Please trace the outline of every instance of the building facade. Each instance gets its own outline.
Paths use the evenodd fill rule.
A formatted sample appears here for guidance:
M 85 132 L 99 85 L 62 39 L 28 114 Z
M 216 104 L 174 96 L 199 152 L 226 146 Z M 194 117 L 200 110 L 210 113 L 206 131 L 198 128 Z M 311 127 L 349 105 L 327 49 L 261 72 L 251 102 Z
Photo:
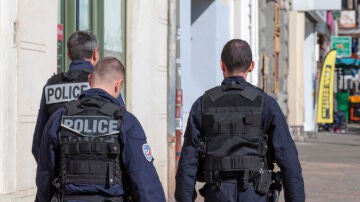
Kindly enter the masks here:
M 0 2 L 0 45 L 0 130 L 2 134 L 0 138 L 0 201 L 33 201 L 36 193 L 35 179 L 36 165 L 31 153 L 31 143 L 41 96 L 42 88 L 48 78 L 53 74 L 67 69 L 69 61 L 66 57 L 66 40 L 74 30 L 89 30 L 96 34 L 100 42 L 100 50 L 101 56 L 115 56 L 124 62 L 126 67 L 126 82 L 123 94 L 125 98 L 127 109 L 137 117 L 142 125 L 148 138 L 148 142 L 152 147 L 156 167 L 165 191 L 167 194 L 168 167 L 167 140 L 167 69 L 168 1 L 157 0 L 153 1 L 134 0 L 130 1 L 104 1 L 86 0 L 66 1 L 62 0 L 56 1 L 5 0 Z

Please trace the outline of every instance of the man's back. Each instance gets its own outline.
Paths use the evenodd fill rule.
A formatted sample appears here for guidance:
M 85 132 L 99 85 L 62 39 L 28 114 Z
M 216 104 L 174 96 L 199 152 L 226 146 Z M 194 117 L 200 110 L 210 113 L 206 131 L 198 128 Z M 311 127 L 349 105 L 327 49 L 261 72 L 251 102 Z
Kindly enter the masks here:
M 60 108 L 66 103 L 70 101 L 75 100 L 79 97 L 81 93 L 89 88 L 88 80 L 88 76 L 92 70 L 83 68 L 85 69 L 74 70 L 70 70 L 65 73 L 61 73 L 54 75 L 48 80 L 44 90 L 45 92 L 45 96 L 46 110 L 48 113 L 49 118 L 54 112 Z
M 291 136 L 286 120 L 279 106 L 275 100 L 260 90 L 246 82 L 247 75 L 254 70 L 255 63 L 252 59 L 252 51 L 249 44 L 245 41 L 240 39 L 232 39 L 225 44 L 221 53 L 220 67 L 224 77 L 221 86 L 207 92 L 194 103 L 190 112 L 176 178 L 176 184 L 175 199 L 181 202 L 191 201 L 196 194 L 194 187 L 196 180 L 202 180 L 207 182 L 201 192 L 205 197 L 205 201 L 225 201 L 236 202 L 267 201 L 267 194 L 271 179 L 272 164 L 277 163 L 281 170 L 286 200 L 304 202 L 305 198 L 303 178 L 296 148 Z M 203 178 L 198 177 L 202 172 Z
M 50 118 L 45 127 L 41 142 L 36 180 L 38 189 L 37 195 L 40 201 L 49 201 L 56 191 L 53 185 L 54 179 L 58 178 L 60 183 L 60 189 L 57 189 L 58 193 L 69 201 L 73 200 L 94 201 L 113 201 L 120 202 L 125 195 L 132 193 L 136 201 L 165 201 L 164 192 L 154 166 L 150 147 L 147 143 L 145 133 L 137 119 L 123 108 L 123 104 L 116 99 L 120 95 L 125 75 L 125 69 L 121 62 L 115 58 L 109 57 L 103 59 L 96 65 L 89 81 L 91 88 L 83 93 L 78 100 L 66 104 L 66 108 L 62 108 L 54 113 Z M 133 192 L 127 191 L 125 187 L 131 187 Z
M 75 60 L 70 64 L 69 71 L 65 73 L 59 73 L 51 77 L 47 82 L 43 89 L 37 121 L 34 132 L 32 150 L 35 159 L 37 162 L 38 148 L 39 150 L 41 136 L 45 125 L 50 116 L 57 110 L 61 108 L 66 102 L 77 99 L 80 94 L 85 90 L 89 89 L 88 79 L 88 75 L 92 72 L 93 68 L 92 64 L 89 62 L 78 59 L 80 60 Z

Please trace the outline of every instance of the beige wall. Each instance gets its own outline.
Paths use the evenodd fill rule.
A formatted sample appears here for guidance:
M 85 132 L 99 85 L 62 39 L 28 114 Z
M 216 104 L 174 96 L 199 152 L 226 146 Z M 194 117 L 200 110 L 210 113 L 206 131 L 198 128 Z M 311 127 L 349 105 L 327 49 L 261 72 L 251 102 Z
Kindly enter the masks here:
M 2 107 L 0 111 L 1 136 L 0 145 L 1 150 L 0 159 L 0 201 L 33 201 L 36 190 L 35 181 L 36 165 L 31 152 L 32 138 L 41 96 L 41 90 L 47 79 L 52 73 L 56 71 L 56 41 L 57 1 L 38 0 L 40 1 L 22 0 L 15 1 L 11 0 L 5 0 L 0 3 L 1 13 L 0 11 L 1 19 L 6 19 L 6 22 L 1 22 L 1 41 L 1 51 L 2 53 L 0 61 L 2 67 L 0 69 L 2 78 L 0 82 L 1 90 L 0 102 Z M 16 26 L 14 30 L 14 22 L 16 22 Z
M 305 17 L 303 12 L 299 12 L 291 11 L 289 15 L 290 16 L 289 21 L 289 65 L 288 84 L 289 88 L 288 93 L 288 106 L 289 110 L 288 117 L 288 121 L 290 126 L 303 126 L 304 122 L 304 107 L 303 98 L 304 94 L 303 83 L 304 82 L 303 75 L 303 65 L 304 37 L 305 29 L 304 31 L 305 23 Z
M 142 125 L 146 133 L 148 142 L 152 148 L 155 161 L 154 162 L 165 192 L 167 194 L 167 165 L 168 161 L 167 156 L 167 25 L 167 1 L 157 0 L 147 1 L 137 0 L 127 1 L 127 28 L 126 51 L 127 55 L 126 60 L 126 80 L 126 103 L 127 109 L 137 117 Z

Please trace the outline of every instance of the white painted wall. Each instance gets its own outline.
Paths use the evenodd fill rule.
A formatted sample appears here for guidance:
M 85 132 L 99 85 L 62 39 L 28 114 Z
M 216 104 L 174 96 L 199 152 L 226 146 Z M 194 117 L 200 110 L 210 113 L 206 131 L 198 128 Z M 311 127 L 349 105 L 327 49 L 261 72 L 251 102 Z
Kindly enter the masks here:
M 12 1 L 6 0 L 0 2 L 1 16 L 1 57 L 0 61 L 2 68 L 0 68 L 1 74 L 1 92 L 0 100 L 1 104 L 0 115 L 1 132 L 0 143 L 1 152 L 0 157 L 0 201 L 34 201 L 35 193 L 35 181 L 36 165 L 31 152 L 31 146 L 34 128 L 40 101 L 42 88 L 49 76 L 56 71 L 56 42 L 57 2 L 53 1 L 39 0 L 34 2 L 30 0 Z M 16 20 L 16 29 L 13 28 L 13 24 Z
M 180 71 L 183 94 L 183 106 L 182 110 L 183 114 L 183 126 L 182 130 L 184 131 L 186 126 L 188 117 L 191 107 L 196 95 L 192 95 L 188 88 L 187 82 L 190 82 L 187 77 L 191 74 L 192 48 L 191 25 L 191 0 L 180 0 L 179 3 L 180 11 L 179 9 L 180 15 L 180 53 L 181 73 Z
M 214 1 L 199 18 L 191 25 L 191 0 L 180 0 L 181 54 L 181 79 L 183 91 L 183 111 L 184 129 L 186 126 L 187 119 L 193 103 L 197 98 L 203 94 L 205 90 L 220 84 L 223 79 L 219 64 L 222 48 L 228 40 L 235 38 L 239 38 L 247 41 L 251 46 L 253 53 L 253 59 L 255 62 L 255 69 L 248 77 L 248 81 L 255 85 L 258 85 L 258 77 L 260 73 L 259 65 L 258 24 L 258 0 L 254 0 Z M 203 3 L 210 2 L 204 0 Z
M 181 79 L 183 91 L 183 103 L 184 121 L 186 122 L 186 118 L 194 101 L 208 89 L 221 84 L 223 77 L 220 67 L 220 57 L 222 49 L 226 42 L 233 36 L 232 11 L 233 2 L 229 0 L 223 1 L 214 1 L 193 23 L 189 25 L 189 22 L 191 14 L 187 9 L 193 10 L 189 1 L 181 1 L 181 60 L 182 66 Z M 204 0 L 199 2 L 205 4 L 209 1 Z M 189 37 L 191 41 L 189 45 Z
M 253 84 L 253 85 L 257 85 L 260 72 L 259 65 L 259 36 L 258 29 L 259 31 L 258 22 L 258 17 L 259 13 L 258 12 L 259 8 L 258 4 L 258 0 L 234 0 L 233 17 L 233 38 L 239 38 L 248 42 L 252 50 L 253 58 L 254 63 L 255 61 L 255 66 L 253 71 L 248 76 L 247 81 Z
M 305 30 L 304 53 L 303 58 L 304 56 L 304 131 L 314 131 L 315 127 L 315 119 L 314 98 L 314 82 L 316 71 L 315 51 L 316 43 L 316 39 L 317 35 L 315 29 L 315 25 L 309 20 L 305 17 Z
M 0 3 L 0 135 L 0 201 L 9 201 L 10 197 L 5 196 L 5 195 L 16 191 L 16 132 L 17 110 L 16 103 L 17 99 L 16 95 L 17 85 L 16 81 L 17 67 L 16 40 L 14 33 L 14 23 L 16 22 L 17 8 L 17 0 L 2 0 Z
M 127 1 L 126 54 L 126 70 L 127 74 L 126 89 L 126 101 L 127 109 L 137 117 L 142 125 L 146 133 L 148 142 L 152 148 L 155 160 L 154 162 L 165 192 L 167 194 L 167 184 L 168 180 L 167 169 L 167 117 L 167 31 L 168 25 L 167 14 L 167 1 L 157 0 L 148 1 L 138 0 Z
M 304 90 L 303 86 L 304 86 L 304 51 L 305 17 L 303 12 L 290 11 L 289 14 L 289 63 L 288 82 L 288 86 L 292 88 L 288 92 L 288 120 L 290 126 L 302 126 L 304 123 L 304 101 L 303 97 Z

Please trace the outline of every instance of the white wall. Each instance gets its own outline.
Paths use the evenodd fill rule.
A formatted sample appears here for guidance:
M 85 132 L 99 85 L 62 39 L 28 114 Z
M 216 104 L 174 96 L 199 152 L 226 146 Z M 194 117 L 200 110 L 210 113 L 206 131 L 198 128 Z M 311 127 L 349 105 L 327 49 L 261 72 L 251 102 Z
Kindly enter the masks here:
M 11 199 L 3 195 L 16 191 L 16 129 L 17 125 L 16 122 L 17 118 L 16 114 L 17 110 L 16 103 L 17 99 L 16 95 L 17 85 L 16 81 L 17 67 L 16 40 L 14 32 L 17 12 L 17 1 L 9 0 L 2 0 L 0 3 L 0 135 L 0 201 L 7 201 Z
M 36 166 L 31 151 L 31 146 L 34 128 L 40 101 L 42 88 L 49 76 L 56 71 L 56 43 L 57 1 L 52 1 L 40 0 L 35 2 L 30 0 L 12 1 L 1 1 L 0 5 L 2 22 L 1 23 L 1 46 L 1 77 L 1 105 L 0 114 L 1 133 L 0 148 L 2 148 L 0 156 L 0 195 L 0 201 L 33 201 L 35 196 L 35 180 Z M 13 28 L 13 24 L 16 20 L 16 29 Z
M 305 30 L 304 53 L 303 58 L 304 56 L 304 131 L 314 131 L 315 127 L 315 119 L 314 98 L 314 82 L 316 70 L 315 51 L 316 43 L 316 39 L 317 35 L 315 29 L 315 25 L 311 21 L 306 18 L 305 21 Z
M 253 85 L 257 85 L 260 72 L 259 65 L 259 35 L 258 30 L 259 32 L 258 17 L 259 13 L 258 12 L 259 8 L 258 4 L 258 0 L 235 0 L 234 15 L 234 21 L 237 24 L 234 24 L 235 30 L 234 34 L 234 38 L 239 38 L 248 42 L 252 50 L 253 60 L 255 64 L 254 70 L 248 76 L 247 81 L 253 84 Z M 240 28 L 235 28 L 238 27 Z
M 220 57 L 222 49 L 226 42 L 233 36 L 232 11 L 233 2 L 229 0 L 210 2 L 206 0 L 201 0 L 196 3 L 197 8 L 191 8 L 190 1 L 180 1 L 182 8 L 181 15 L 181 67 L 182 65 L 181 79 L 183 91 L 183 103 L 184 121 L 186 122 L 188 114 L 194 101 L 208 89 L 221 84 L 223 77 L 220 67 Z M 192 13 L 185 9 L 190 9 L 194 13 L 192 15 L 201 13 L 196 20 L 192 22 L 189 29 L 189 20 Z M 208 7 L 204 10 L 199 9 L 204 5 L 208 5 Z M 191 40 L 189 45 L 189 39 Z
M 167 184 L 168 180 L 167 169 L 167 107 L 167 34 L 168 18 L 167 1 L 157 0 L 148 1 L 138 0 L 127 1 L 126 54 L 126 70 L 127 74 L 126 89 L 126 101 L 127 109 L 137 117 L 142 125 L 146 133 L 148 142 L 152 148 L 155 160 L 154 162 L 165 192 L 167 194 Z
M 324 1 L 305 0 L 293 0 L 292 2 L 293 6 L 292 6 L 294 10 L 304 11 L 313 10 L 341 10 L 341 0 L 326 0 L 326 3 L 322 2 Z

